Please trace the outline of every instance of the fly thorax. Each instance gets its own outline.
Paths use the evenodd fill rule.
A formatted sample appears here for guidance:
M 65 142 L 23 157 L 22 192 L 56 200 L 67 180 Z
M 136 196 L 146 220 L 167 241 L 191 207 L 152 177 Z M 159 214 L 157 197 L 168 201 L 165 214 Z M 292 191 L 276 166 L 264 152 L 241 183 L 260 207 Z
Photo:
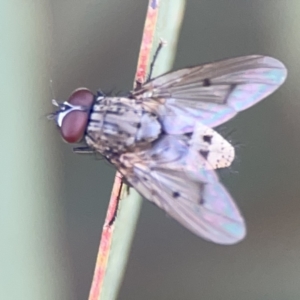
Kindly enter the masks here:
M 105 155 L 112 153 L 121 153 L 131 148 L 150 143 L 158 137 L 161 131 L 161 127 L 156 114 L 144 109 L 140 103 L 133 99 L 123 98 L 115 98 L 103 98 L 98 100 L 94 105 L 91 113 L 86 135 L 86 142 L 91 147 Z

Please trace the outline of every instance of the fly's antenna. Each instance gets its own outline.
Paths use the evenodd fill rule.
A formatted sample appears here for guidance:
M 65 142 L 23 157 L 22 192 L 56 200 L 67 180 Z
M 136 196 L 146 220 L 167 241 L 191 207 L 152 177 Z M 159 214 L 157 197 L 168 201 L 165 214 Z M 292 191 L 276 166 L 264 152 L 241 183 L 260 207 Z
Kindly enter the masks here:
M 59 110 L 58 111 L 51 113 L 46 116 L 48 120 L 51 120 L 52 121 L 57 119 L 57 117 Z M 61 104 L 59 103 L 54 99 L 51 100 L 52 105 L 58 107 L 60 110 Z
M 55 95 L 53 87 L 53 81 L 50 77 L 49 83 L 50 93 L 51 91 L 52 102 L 53 104 L 53 100 L 56 98 Z
M 60 105 L 55 99 L 55 95 L 53 87 L 53 81 L 50 77 L 49 82 L 49 87 L 51 95 L 51 102 L 53 106 L 60 107 Z M 44 118 L 45 117 L 49 120 L 51 121 L 56 120 L 57 114 L 57 112 L 52 112 L 54 113 L 46 114 L 42 117 Z

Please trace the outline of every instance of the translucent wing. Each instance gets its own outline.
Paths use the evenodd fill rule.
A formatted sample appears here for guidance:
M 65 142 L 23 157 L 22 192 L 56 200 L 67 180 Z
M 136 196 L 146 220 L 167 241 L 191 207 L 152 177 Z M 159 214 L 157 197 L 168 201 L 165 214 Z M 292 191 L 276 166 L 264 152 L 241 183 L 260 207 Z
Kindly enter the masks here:
M 153 202 L 188 229 L 197 235 L 202 237 L 207 240 L 221 244 L 232 244 L 241 240 L 245 235 L 246 230 L 244 221 L 238 209 L 234 203 L 231 197 L 224 187 L 219 181 L 214 171 L 205 168 L 206 162 L 199 152 L 194 148 L 189 146 L 182 138 L 174 136 L 164 136 L 149 150 L 139 153 L 131 154 L 134 161 L 131 171 L 124 174 L 129 183 L 141 194 L 146 198 Z M 126 153 L 121 159 L 125 162 L 130 160 Z
M 246 109 L 269 95 L 277 89 L 285 80 L 287 73 L 285 66 L 279 61 L 271 57 L 255 55 L 229 59 L 209 64 L 183 69 L 160 76 L 145 84 L 141 89 L 145 91 L 143 101 L 148 102 L 155 101 L 160 104 L 158 111 L 161 117 L 166 132 L 176 134 L 190 131 L 194 124 L 195 120 L 199 121 L 208 126 L 213 127 L 220 125 L 235 116 L 238 112 Z

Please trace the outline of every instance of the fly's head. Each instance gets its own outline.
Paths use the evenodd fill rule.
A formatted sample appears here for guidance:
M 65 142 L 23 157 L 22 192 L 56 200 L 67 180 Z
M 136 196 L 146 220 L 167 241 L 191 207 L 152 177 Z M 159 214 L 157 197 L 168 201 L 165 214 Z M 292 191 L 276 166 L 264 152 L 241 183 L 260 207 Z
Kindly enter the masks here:
M 64 140 L 69 143 L 77 143 L 81 142 L 84 137 L 88 123 L 91 110 L 93 105 L 95 101 L 95 97 L 92 92 L 87 89 L 83 88 L 78 88 L 70 95 L 69 100 L 59 104 L 56 100 L 52 100 L 53 105 L 58 107 L 57 111 L 49 115 L 48 118 L 55 121 L 60 130 L 61 135 Z

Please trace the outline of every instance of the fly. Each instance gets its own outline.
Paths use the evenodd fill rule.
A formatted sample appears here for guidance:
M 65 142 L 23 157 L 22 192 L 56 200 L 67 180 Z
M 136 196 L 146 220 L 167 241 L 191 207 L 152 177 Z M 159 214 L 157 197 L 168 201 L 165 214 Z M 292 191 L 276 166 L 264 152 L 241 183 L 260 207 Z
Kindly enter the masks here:
M 183 69 L 165 74 L 141 84 L 126 97 L 109 97 L 101 93 L 95 95 L 89 90 L 84 88 L 76 89 L 65 103 L 52 102 L 59 108 L 50 117 L 54 119 L 64 140 L 69 143 L 84 142 L 85 148 L 79 148 L 80 152 L 98 152 L 113 164 L 131 185 L 144 197 L 154 203 L 192 232 L 205 239 L 220 244 L 233 244 L 243 239 L 246 233 L 245 221 L 227 190 L 219 181 L 214 169 L 228 167 L 232 162 L 235 154 L 233 146 L 212 128 L 216 127 L 232 118 L 239 112 L 255 104 L 271 94 L 285 81 L 287 71 L 284 65 L 275 58 L 258 55 L 250 55 Z

